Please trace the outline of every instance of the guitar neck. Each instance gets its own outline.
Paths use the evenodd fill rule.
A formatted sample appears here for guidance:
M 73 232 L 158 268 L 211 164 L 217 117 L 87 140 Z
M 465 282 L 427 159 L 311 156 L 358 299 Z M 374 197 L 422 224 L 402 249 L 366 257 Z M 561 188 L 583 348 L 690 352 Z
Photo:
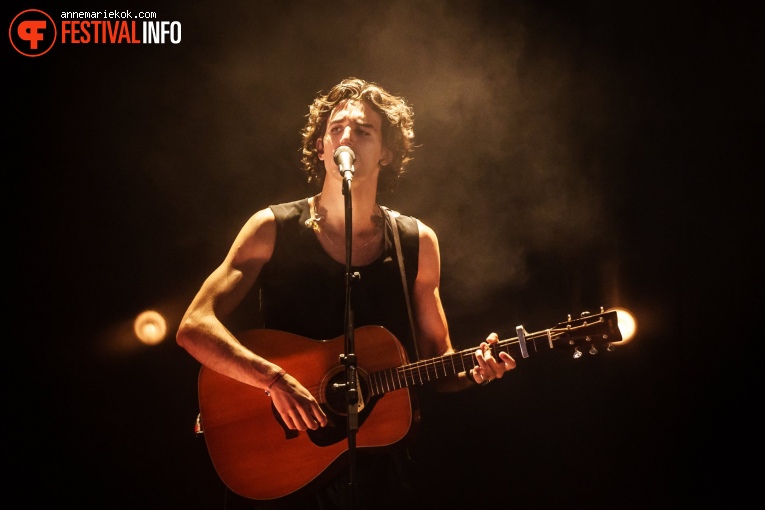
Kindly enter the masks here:
M 610 344 L 622 339 L 615 310 L 594 315 L 586 315 L 579 319 L 560 323 L 554 328 L 528 334 L 521 325 L 516 329 L 518 336 L 500 341 L 490 346 L 493 354 L 497 359 L 500 352 L 506 352 L 516 359 L 529 357 L 529 351 L 538 352 L 538 342 L 551 349 L 561 346 L 574 349 L 574 357 L 579 357 L 581 353 L 580 348 L 587 345 L 591 353 L 597 352 L 597 345 Z M 373 395 L 379 395 L 399 389 L 423 385 L 470 370 L 477 365 L 475 353 L 478 346 L 445 355 L 371 373 L 369 379 L 370 389 Z
M 379 395 L 399 389 L 424 385 L 428 383 L 467 371 L 477 365 L 475 358 L 475 348 L 460 351 L 438 357 L 380 371 L 370 374 L 369 381 L 371 391 L 373 395 Z M 502 351 L 507 352 L 516 358 L 520 351 L 518 345 L 518 338 L 501 341 L 492 346 L 495 356 Z

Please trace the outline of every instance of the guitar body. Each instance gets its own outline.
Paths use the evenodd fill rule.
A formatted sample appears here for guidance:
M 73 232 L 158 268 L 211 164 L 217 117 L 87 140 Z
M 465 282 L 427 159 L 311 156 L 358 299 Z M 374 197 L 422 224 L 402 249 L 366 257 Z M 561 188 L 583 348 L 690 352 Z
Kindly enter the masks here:
M 332 388 L 334 383 L 345 383 L 345 372 L 339 358 L 344 352 L 344 337 L 319 341 L 280 331 L 263 329 L 247 331 L 238 337 L 247 348 L 282 367 L 311 391 L 329 417 L 330 424 L 318 431 L 299 432 L 287 429 L 264 391 L 239 382 L 205 367 L 201 369 L 198 383 L 200 411 L 204 436 L 212 462 L 220 478 L 234 492 L 250 499 L 267 500 L 286 496 L 322 479 L 335 470 L 347 456 L 347 407 L 344 390 Z M 388 447 L 406 438 L 415 420 L 416 410 L 408 387 L 370 397 L 367 376 L 371 373 L 407 364 L 407 355 L 399 341 L 385 328 L 378 326 L 365 326 L 355 330 L 360 402 L 355 446 L 361 451 Z

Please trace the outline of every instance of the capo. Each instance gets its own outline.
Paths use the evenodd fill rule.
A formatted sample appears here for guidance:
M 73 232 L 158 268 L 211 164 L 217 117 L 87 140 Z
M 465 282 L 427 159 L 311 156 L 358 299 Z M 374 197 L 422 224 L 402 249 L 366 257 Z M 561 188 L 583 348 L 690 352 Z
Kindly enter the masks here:
M 529 356 L 526 344 L 525 338 L 527 333 L 522 325 L 516 326 L 516 332 L 518 336 L 518 340 L 521 353 L 523 358 L 528 358 Z

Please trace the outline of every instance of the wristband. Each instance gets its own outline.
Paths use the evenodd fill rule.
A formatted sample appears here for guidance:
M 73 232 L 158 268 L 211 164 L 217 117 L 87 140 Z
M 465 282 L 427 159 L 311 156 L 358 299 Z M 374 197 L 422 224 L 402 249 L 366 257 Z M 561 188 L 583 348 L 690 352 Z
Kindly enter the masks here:
M 281 369 L 271 380 L 266 389 L 264 390 L 266 395 L 269 396 L 271 395 L 270 390 L 273 385 L 281 378 L 287 373 L 284 369 Z

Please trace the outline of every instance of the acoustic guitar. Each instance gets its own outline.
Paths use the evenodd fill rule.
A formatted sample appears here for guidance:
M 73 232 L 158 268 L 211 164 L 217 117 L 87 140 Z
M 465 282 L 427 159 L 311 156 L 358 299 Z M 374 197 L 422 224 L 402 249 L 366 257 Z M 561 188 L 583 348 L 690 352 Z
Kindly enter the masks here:
M 320 430 L 303 432 L 289 430 L 263 390 L 239 382 L 205 367 L 200 370 L 198 383 L 201 429 L 215 470 L 226 486 L 243 497 L 258 500 L 277 499 L 297 492 L 323 479 L 323 475 L 337 470 L 347 458 L 348 442 L 348 406 L 344 386 L 346 381 L 345 366 L 341 361 L 345 346 L 344 336 L 329 340 L 316 340 L 276 330 L 256 329 L 239 334 L 239 339 L 246 347 L 281 366 L 309 389 L 320 404 L 331 422 Z M 364 326 L 354 330 L 357 364 L 358 423 L 356 429 L 355 445 L 358 451 L 371 451 L 392 446 L 408 437 L 417 416 L 411 388 L 467 371 L 476 365 L 473 348 L 410 363 L 403 347 L 392 333 L 380 326 Z M 518 360 L 542 350 L 564 347 L 572 349 L 576 358 L 586 349 L 593 353 L 599 348 L 621 340 L 616 311 L 602 311 L 597 314 L 584 314 L 578 319 L 569 319 L 552 328 L 528 334 L 521 325 L 516 329 L 517 337 L 500 341 L 492 346 L 495 357 L 503 350 Z

